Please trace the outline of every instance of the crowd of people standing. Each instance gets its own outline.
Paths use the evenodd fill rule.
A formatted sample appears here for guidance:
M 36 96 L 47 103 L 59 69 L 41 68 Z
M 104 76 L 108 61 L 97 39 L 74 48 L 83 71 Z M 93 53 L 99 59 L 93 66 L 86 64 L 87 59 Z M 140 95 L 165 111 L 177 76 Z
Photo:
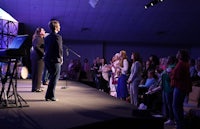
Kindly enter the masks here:
M 122 50 L 115 54 L 111 60 L 110 63 L 104 64 L 101 63 L 101 59 L 98 57 L 94 62 L 92 68 L 94 81 L 97 89 L 101 90 L 106 92 L 112 96 L 122 100 L 127 101 L 134 105 L 135 107 L 142 108 L 140 104 L 145 105 L 145 109 L 162 113 L 167 119 L 166 124 L 176 124 L 177 129 L 184 129 L 184 114 L 183 105 L 188 95 L 191 91 L 192 87 L 192 81 L 198 77 L 198 66 L 192 69 L 190 63 L 190 59 L 188 51 L 185 49 L 179 49 L 177 54 L 166 57 L 159 58 L 155 55 L 150 55 L 146 61 L 143 61 L 138 52 L 132 52 L 131 56 L 131 60 L 129 61 L 127 56 L 126 51 Z M 107 74 L 110 79 L 105 79 L 102 74 Z M 106 80 L 108 83 L 102 83 L 102 80 Z M 195 77 L 190 75 L 195 75 Z

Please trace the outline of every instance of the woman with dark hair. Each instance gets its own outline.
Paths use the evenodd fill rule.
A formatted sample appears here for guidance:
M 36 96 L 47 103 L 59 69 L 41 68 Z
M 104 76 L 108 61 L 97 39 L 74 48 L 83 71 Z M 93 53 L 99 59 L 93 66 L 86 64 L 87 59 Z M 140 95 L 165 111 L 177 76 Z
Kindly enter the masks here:
M 190 76 L 190 70 L 189 72 L 190 67 L 189 62 L 189 56 L 188 51 L 184 49 L 180 49 L 177 53 L 176 57 L 178 60 L 178 62 L 173 70 L 172 70 L 170 78 L 171 78 L 171 86 L 174 87 L 173 98 L 173 103 L 172 101 L 174 116 L 176 123 L 176 129 L 184 129 L 184 112 L 183 105 L 185 97 L 190 91 L 191 93 L 192 88 L 192 84 Z
M 131 58 L 133 62 L 131 68 L 130 74 L 127 82 L 128 82 L 129 85 L 130 83 L 130 98 L 131 104 L 134 104 L 137 108 L 138 104 L 138 86 L 140 83 L 142 79 L 142 65 L 140 55 L 139 53 L 132 53 Z
M 31 58 L 32 72 L 32 92 L 39 92 L 44 91 L 41 88 L 42 72 L 43 72 L 44 64 L 43 58 L 44 54 L 44 42 L 45 30 L 43 28 L 39 27 L 35 30 L 35 33 L 33 34 L 32 41 L 32 45 L 30 57 Z
M 173 98 L 173 88 L 170 84 L 170 75 L 172 70 L 175 66 L 177 61 L 175 56 L 168 56 L 166 64 L 166 68 L 162 73 L 161 80 L 161 84 L 160 86 L 162 90 L 163 109 L 163 113 L 167 119 L 167 121 L 163 124 L 168 125 L 173 125 L 174 123 L 174 115 L 172 106 Z

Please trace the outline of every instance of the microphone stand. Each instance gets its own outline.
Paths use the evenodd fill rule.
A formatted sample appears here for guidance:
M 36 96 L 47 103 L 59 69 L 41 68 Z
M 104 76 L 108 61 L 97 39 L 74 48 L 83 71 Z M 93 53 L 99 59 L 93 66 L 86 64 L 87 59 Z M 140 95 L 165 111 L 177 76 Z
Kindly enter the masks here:
M 73 50 L 69 48 L 66 48 L 66 52 L 67 58 L 69 56 L 69 52 L 71 52 L 75 55 L 80 58 L 81 57 L 78 53 Z M 66 81 L 66 86 L 61 87 L 61 89 L 66 89 L 67 87 L 67 83 Z
M 75 55 L 80 58 L 81 57 L 78 53 L 73 50 L 69 48 L 66 49 L 67 55 L 69 55 L 69 51 L 73 53 Z

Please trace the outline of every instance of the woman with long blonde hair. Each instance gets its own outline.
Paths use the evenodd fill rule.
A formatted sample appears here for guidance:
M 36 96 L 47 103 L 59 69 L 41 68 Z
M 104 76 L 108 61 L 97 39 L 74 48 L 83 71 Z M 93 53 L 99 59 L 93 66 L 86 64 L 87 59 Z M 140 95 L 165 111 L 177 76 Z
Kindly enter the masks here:
M 127 76 L 129 65 L 128 58 L 127 60 L 127 55 L 125 50 L 122 50 L 119 52 L 120 56 L 120 65 L 118 67 L 120 70 L 120 74 L 118 79 L 117 92 L 117 98 L 124 100 L 126 100 L 126 99 L 129 95 L 127 86 L 127 82 L 128 76 Z

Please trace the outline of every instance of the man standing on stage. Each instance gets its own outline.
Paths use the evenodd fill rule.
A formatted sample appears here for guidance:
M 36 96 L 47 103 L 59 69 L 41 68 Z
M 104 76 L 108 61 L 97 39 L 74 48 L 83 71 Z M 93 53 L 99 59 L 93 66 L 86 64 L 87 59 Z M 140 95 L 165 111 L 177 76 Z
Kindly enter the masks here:
M 62 37 L 60 34 L 57 33 L 60 31 L 60 25 L 59 21 L 55 20 L 51 20 L 49 23 L 49 28 L 51 29 L 51 33 L 45 38 L 45 52 L 44 59 L 45 65 L 47 69 L 49 72 L 49 80 L 48 87 L 46 92 L 45 99 L 47 101 L 57 101 L 59 100 L 55 98 L 55 88 L 60 76 L 61 66 L 63 63 L 63 49 L 62 42 L 63 44 Z

